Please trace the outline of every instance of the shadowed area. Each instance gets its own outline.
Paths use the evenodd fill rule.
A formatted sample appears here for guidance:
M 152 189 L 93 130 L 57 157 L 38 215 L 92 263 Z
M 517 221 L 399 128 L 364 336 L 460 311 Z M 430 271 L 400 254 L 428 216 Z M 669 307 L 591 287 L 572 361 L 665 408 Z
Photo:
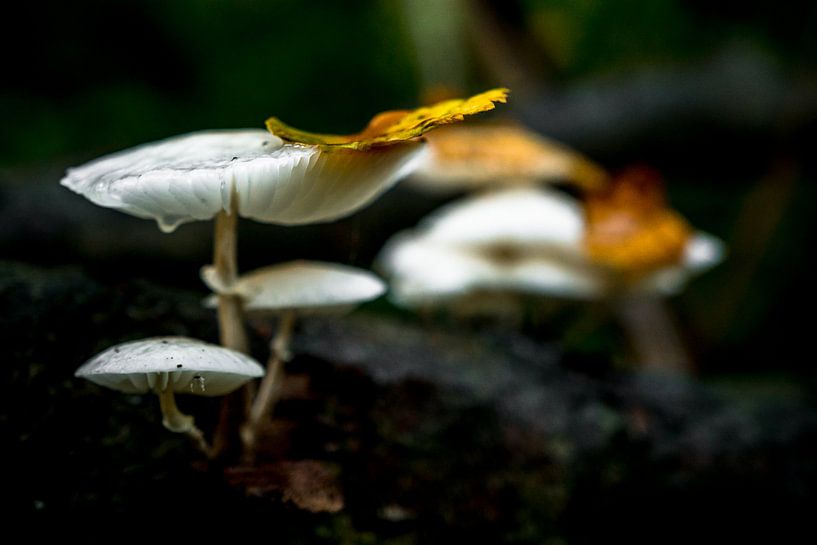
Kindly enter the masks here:
M 214 316 L 200 305 L 200 294 L 155 286 L 146 281 L 104 286 L 76 269 L 46 271 L 6 262 L 0 266 L 0 301 L 7 310 L 0 324 L 6 357 L 1 376 L 8 389 L 0 402 L 5 417 L 1 429 L 7 463 L 3 465 L 4 497 L 15 513 L 47 520 L 73 513 L 77 517 L 151 514 L 168 508 L 177 514 L 262 513 L 299 542 L 322 542 L 322 532 L 402 537 L 407 542 L 444 542 L 457 536 L 479 542 L 510 540 L 535 543 L 539 535 L 556 532 L 581 542 L 593 542 L 637 512 L 649 518 L 633 535 L 645 539 L 651 530 L 674 520 L 678 508 L 698 515 L 678 536 L 700 533 L 716 509 L 720 521 L 743 521 L 734 536 L 769 530 L 770 520 L 787 520 L 791 530 L 802 527 L 817 484 L 817 417 L 804 397 L 792 397 L 793 384 L 777 393 L 744 388 L 736 398 L 726 389 L 669 375 L 588 373 L 573 370 L 558 348 L 518 333 L 487 329 L 478 337 L 450 327 L 429 329 L 417 322 L 362 311 L 342 321 L 319 318 L 305 319 L 297 333 L 287 379 L 275 412 L 275 426 L 263 428 L 256 467 L 204 468 L 191 445 L 162 429 L 157 404 L 153 398 L 121 395 L 72 378 L 75 367 L 86 355 L 116 342 L 168 332 L 208 339 L 215 335 Z M 183 407 L 195 410 L 206 430 L 211 429 L 217 406 L 210 400 L 184 398 Z M 264 339 L 255 334 L 254 352 L 264 355 Z M 45 342 L 32 342 L 34 319 Z M 141 499 L 148 489 L 154 498 L 148 506 Z

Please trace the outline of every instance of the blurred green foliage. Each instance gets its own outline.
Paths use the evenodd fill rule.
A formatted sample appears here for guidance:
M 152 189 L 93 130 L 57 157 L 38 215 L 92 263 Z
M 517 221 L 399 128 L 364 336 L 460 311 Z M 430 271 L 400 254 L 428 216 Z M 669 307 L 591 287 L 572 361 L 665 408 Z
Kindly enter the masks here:
M 689 0 L 523 0 L 532 35 L 557 69 L 558 76 L 569 79 L 596 73 L 614 73 L 640 65 L 694 60 L 730 40 L 748 40 L 792 63 L 816 62 L 817 42 L 809 30 L 817 21 L 817 6 L 812 2 L 799 0 L 786 3 L 786 10 L 774 2 L 756 2 Z
M 3 131 L 0 140 L 0 164 L 11 165 L 47 160 L 66 154 L 90 155 L 191 130 L 230 127 L 262 127 L 266 116 L 275 115 L 302 128 L 327 131 L 355 131 L 376 111 L 415 104 L 417 94 L 412 63 L 394 7 L 380 1 L 305 3 L 291 0 L 234 2 L 226 0 L 160 2 L 84 0 L 70 3 L 49 2 L 44 20 L 38 13 L 42 5 L 15 6 L 20 12 L 15 19 L 36 23 L 38 34 L 48 38 L 34 40 L 25 55 L 11 55 L 11 72 L 17 76 L 0 91 Z
M 361 127 L 373 112 L 416 104 L 419 93 L 415 54 L 404 23 L 415 5 L 411 0 L 365 0 L 354 2 L 279 0 L 176 0 L 172 2 L 81 0 L 69 3 L 49 1 L 13 4 L 5 17 L 13 26 L 0 37 L 0 50 L 5 52 L 7 73 L 11 76 L 0 90 L 0 165 L 20 165 L 72 154 L 86 156 L 195 129 L 262 125 L 264 118 L 273 114 L 296 126 L 319 131 L 352 131 Z M 814 63 L 817 41 L 808 31 L 817 16 L 813 3 L 801 0 L 788 3 L 785 11 L 772 2 L 755 3 L 666 0 L 523 0 L 519 4 L 488 2 L 496 12 L 519 10 L 525 29 L 551 64 L 552 75 L 564 81 L 600 73 L 612 73 L 644 64 L 690 60 L 733 38 L 751 39 L 793 64 Z

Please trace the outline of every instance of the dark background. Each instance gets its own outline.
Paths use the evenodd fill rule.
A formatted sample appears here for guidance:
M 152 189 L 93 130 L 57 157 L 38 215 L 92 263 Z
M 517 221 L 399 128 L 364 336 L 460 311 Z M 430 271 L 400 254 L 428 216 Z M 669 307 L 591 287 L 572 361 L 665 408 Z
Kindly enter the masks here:
M 702 371 L 813 371 L 800 353 L 807 351 L 807 319 L 811 309 L 804 251 L 814 240 L 813 146 L 817 108 L 815 6 L 814 2 L 682 2 L 678 0 L 594 2 L 478 2 L 471 8 L 490 24 L 463 22 L 459 71 L 466 93 L 497 85 L 517 86 L 504 113 L 576 147 L 612 170 L 634 163 L 650 163 L 666 174 L 672 203 L 696 226 L 725 239 L 730 251 L 728 262 L 693 285 L 679 303 L 694 341 L 706 344 Z M 273 114 L 300 128 L 330 132 L 357 131 L 375 111 L 417 105 L 421 91 L 420 60 L 408 28 L 412 17 L 423 23 L 423 3 L 402 2 L 179 1 L 169 2 L 16 2 L 6 9 L 2 46 L 6 78 L 0 92 L 0 205 L 4 209 L 0 247 L 5 258 L 49 265 L 68 264 L 110 268 L 108 260 L 125 260 L 140 273 L 180 281 L 205 258 L 206 244 L 184 250 L 137 220 L 90 210 L 78 197 L 55 187 L 65 167 L 132 145 L 202 128 L 258 127 Z M 332 246 L 298 243 L 311 229 L 256 229 L 268 252 L 242 254 L 244 268 L 292 257 L 321 257 L 367 265 L 385 238 L 397 228 L 413 224 L 415 216 L 392 224 L 375 208 L 342 224 L 351 229 L 317 228 L 338 238 Z M 139 230 L 139 240 L 95 245 L 84 224 L 108 220 Z M 155 256 L 156 245 L 164 252 L 184 252 L 190 266 L 176 275 L 144 264 L 145 253 Z M 184 231 L 203 230 L 203 226 L 184 226 L 176 236 L 181 240 L 200 239 Z M 511 53 L 497 60 L 496 49 Z M 84 213 L 106 218 L 83 220 Z
M 725 240 L 729 252 L 725 263 L 700 278 L 671 303 L 697 366 L 698 381 L 740 398 L 758 396 L 812 404 L 817 376 L 813 362 L 813 271 L 807 257 L 815 243 L 815 135 L 817 131 L 817 3 L 801 0 L 774 2 L 651 0 L 551 0 L 455 2 L 367 1 L 354 2 L 238 1 L 80 1 L 70 2 L 16 2 L 4 7 L 0 35 L 4 80 L 0 89 L 0 255 L 8 277 L 91 278 L 101 290 L 143 282 L 204 296 L 197 269 L 209 260 L 210 225 L 189 224 L 165 236 L 148 222 L 96 207 L 57 185 L 64 170 L 105 153 L 184 132 L 209 128 L 259 127 L 272 114 L 299 128 L 325 132 L 356 132 L 375 112 L 419 104 L 425 88 L 438 83 L 461 86 L 464 94 L 500 85 L 514 91 L 501 113 L 574 147 L 613 171 L 646 162 L 663 172 L 672 204 L 694 225 Z M 382 244 L 397 230 L 411 226 L 442 201 L 398 187 L 361 213 L 333 224 L 288 228 L 242 222 L 239 259 L 242 270 L 294 258 L 318 258 L 369 267 Z M 32 311 L 21 311 L 7 281 L 5 335 L 17 337 L 10 356 L 16 366 L 39 353 L 44 364 L 49 353 L 26 350 L 14 329 L 26 319 L 26 343 L 44 345 L 47 328 Z M 462 36 L 435 49 L 434 34 L 419 37 L 411 28 L 431 28 L 447 15 Z M 590 354 L 597 373 L 599 356 L 612 347 L 602 334 L 571 346 L 579 360 Z M 101 347 L 87 339 L 74 345 L 70 369 Z M 21 395 L 2 417 L 8 431 L 27 400 Z M 551 325 L 540 335 L 555 337 L 560 329 Z M 383 302 L 376 311 L 396 312 Z M 26 381 L 22 371 L 8 380 Z

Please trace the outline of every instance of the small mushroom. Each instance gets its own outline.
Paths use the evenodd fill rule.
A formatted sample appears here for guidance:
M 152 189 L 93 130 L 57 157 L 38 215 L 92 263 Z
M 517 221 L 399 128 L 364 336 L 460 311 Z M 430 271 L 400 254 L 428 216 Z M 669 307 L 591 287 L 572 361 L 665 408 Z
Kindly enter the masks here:
M 250 380 L 264 374 L 263 368 L 254 360 L 238 352 L 185 337 L 157 337 L 116 345 L 100 353 L 78 368 L 75 375 L 100 385 L 130 394 L 142 394 L 153 392 L 159 397 L 164 426 L 170 431 L 188 434 L 203 452 L 210 454 L 210 449 L 201 431 L 195 426 L 193 417 L 182 413 L 175 403 L 175 393 L 208 396 L 220 396 L 228 394 Z
M 344 312 L 363 302 L 377 298 L 385 292 L 385 283 L 368 271 L 338 264 L 308 261 L 293 261 L 259 269 L 241 276 L 232 287 L 221 285 L 213 267 L 204 267 L 201 272 L 202 279 L 215 293 L 226 291 L 241 298 L 247 313 L 262 314 L 274 313 L 280 316 L 278 330 L 270 345 L 270 354 L 266 374 L 262 380 L 242 434 L 248 456 L 252 456 L 258 426 L 264 415 L 269 414 L 274 401 L 274 391 L 282 370 L 283 362 L 290 359 L 289 345 L 297 316 L 317 312 Z M 205 303 L 212 307 L 216 301 L 210 297 Z
M 386 290 L 383 281 L 370 272 L 339 264 L 299 260 L 261 268 L 242 275 L 232 287 L 221 284 L 213 266 L 202 267 L 201 276 L 206 285 L 216 293 L 229 293 L 242 297 L 245 311 L 254 313 L 273 312 L 277 313 L 291 311 L 299 313 L 342 311 L 361 302 L 373 299 L 381 295 Z M 216 302 L 212 296 L 207 303 L 210 307 Z
M 544 182 L 567 182 L 589 191 L 599 190 L 607 183 L 607 175 L 604 170 L 587 158 L 563 145 L 538 134 L 518 124 L 470 122 L 465 124 L 443 128 L 427 136 L 429 150 L 406 182 L 420 189 L 438 193 L 487 189 L 498 189 Z

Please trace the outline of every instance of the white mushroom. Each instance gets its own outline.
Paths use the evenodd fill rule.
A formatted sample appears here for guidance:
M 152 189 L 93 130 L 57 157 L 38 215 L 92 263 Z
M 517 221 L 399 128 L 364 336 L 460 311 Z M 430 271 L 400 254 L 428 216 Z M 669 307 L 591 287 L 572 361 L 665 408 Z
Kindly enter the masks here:
M 414 230 L 398 234 L 383 249 L 378 262 L 391 278 L 391 297 L 402 306 L 415 306 L 447 300 L 481 291 L 504 290 L 582 299 L 595 298 L 607 293 L 617 279 L 614 272 L 592 260 L 583 247 L 586 225 L 580 204 L 569 196 L 542 188 L 518 188 L 460 200 L 434 213 Z M 634 290 L 657 290 L 667 294 L 679 289 L 689 275 L 714 265 L 721 259 L 722 250 L 719 242 L 711 236 L 696 233 L 688 243 L 683 262 L 649 273 L 627 289 Z
M 266 374 L 261 383 L 242 434 L 247 455 L 252 456 L 258 426 L 263 417 L 270 412 L 274 399 L 274 390 L 282 370 L 283 362 L 290 358 L 289 345 L 297 316 L 305 313 L 346 311 L 363 302 L 377 298 L 385 292 L 385 285 L 382 280 L 367 271 L 339 264 L 305 261 L 295 261 L 271 266 L 256 270 L 241 276 L 231 288 L 220 283 L 213 267 L 204 267 L 201 272 L 203 281 L 216 293 L 228 292 L 241 298 L 247 312 L 264 313 L 274 312 L 280 315 L 278 330 L 270 345 L 271 351 Z M 212 305 L 216 302 L 211 298 L 205 303 Z
M 264 130 L 247 129 L 197 132 L 167 139 L 103 157 L 80 167 L 69 169 L 61 184 L 101 206 L 113 208 L 141 218 L 155 219 L 163 231 L 170 232 L 183 223 L 199 220 L 208 220 L 234 209 L 238 215 L 263 222 L 289 225 L 328 221 L 344 216 L 365 205 L 400 178 L 401 170 L 422 150 L 420 142 L 408 142 L 371 151 L 343 150 L 327 151 L 319 147 L 288 143 Z
M 142 394 L 153 392 L 159 396 L 164 426 L 171 431 L 189 434 L 205 452 L 209 450 L 201 432 L 195 425 L 193 418 L 180 412 L 175 403 L 174 393 L 210 396 L 221 396 L 231 392 L 250 380 L 264 374 L 263 368 L 252 359 L 238 352 L 185 337 L 157 337 L 116 345 L 93 357 L 76 371 L 75 375 L 100 385 L 130 394 Z
M 315 311 L 345 310 L 351 305 L 376 298 L 385 291 L 385 285 L 378 277 L 367 271 L 339 264 L 299 260 L 266 267 L 241 275 L 232 288 L 221 284 L 214 268 L 210 266 L 203 267 L 201 273 L 203 281 L 216 293 L 228 293 L 240 296 L 244 302 L 244 309 L 249 312 L 279 312 L 294 311 L 300 314 Z M 215 298 L 207 300 L 208 307 L 215 305 Z
M 214 253 L 213 262 L 217 283 L 225 288 L 218 295 L 218 318 L 222 346 L 247 353 L 248 345 L 242 317 L 242 298 L 229 290 L 238 278 L 236 255 L 236 220 L 241 216 L 264 222 L 292 225 L 334 220 L 349 214 L 367 204 L 407 173 L 424 148 L 423 134 L 437 127 L 459 122 L 468 116 L 491 110 L 495 103 L 505 103 L 507 89 L 493 89 L 465 99 L 450 100 L 411 111 L 390 111 L 375 116 L 363 131 L 352 135 L 332 135 L 308 133 L 288 126 L 276 118 L 266 119 L 267 132 L 260 130 L 212 131 L 183 135 L 110 155 L 69 171 L 60 183 L 97 204 L 140 217 L 156 220 L 163 231 L 171 231 L 185 222 L 215 218 Z
M 292 225 L 334 220 L 349 214 L 367 204 L 409 171 L 412 160 L 418 158 L 424 142 L 419 138 L 436 127 L 459 122 L 468 116 L 491 110 L 507 99 L 507 89 L 493 89 L 465 99 L 449 100 L 411 111 L 390 111 L 376 115 L 362 132 L 351 135 L 332 135 L 311 133 L 293 128 L 273 117 L 266 120 L 267 132 L 260 130 L 210 131 L 183 135 L 110 155 L 69 171 L 60 183 L 99 205 L 116 209 L 139 217 L 155 219 L 163 231 L 171 231 L 184 222 L 215 218 L 214 265 L 221 284 L 231 286 L 237 278 L 236 247 L 236 219 L 239 215 L 265 222 Z M 248 349 L 239 299 L 232 294 L 219 295 L 219 319 L 222 345 L 244 352 Z
M 200 132 L 176 137 L 113 154 L 69 170 L 61 184 L 99 205 L 119 210 L 138 217 L 156 220 L 162 230 L 169 233 L 182 223 L 216 218 L 214 245 L 214 264 L 223 284 L 230 285 L 236 280 L 236 215 L 264 222 L 284 224 L 299 224 L 331 220 L 344 216 L 365 205 L 398 180 L 422 150 L 421 142 L 410 141 L 363 151 L 348 149 L 325 149 L 319 146 L 288 143 L 264 130 L 236 130 Z M 219 320 L 222 328 L 222 345 L 245 352 L 247 344 L 240 317 L 241 313 L 236 297 L 225 295 L 220 298 Z

